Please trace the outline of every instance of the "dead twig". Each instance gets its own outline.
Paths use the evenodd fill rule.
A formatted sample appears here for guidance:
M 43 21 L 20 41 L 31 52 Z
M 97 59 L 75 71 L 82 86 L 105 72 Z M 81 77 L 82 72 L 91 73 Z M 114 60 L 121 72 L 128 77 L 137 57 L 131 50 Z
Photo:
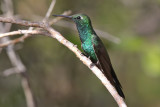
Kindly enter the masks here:
M 31 35 L 37 34 L 41 34 L 46 33 L 44 31 L 36 30 L 17 30 L 19 31 L 14 31 L 6 33 L 4 33 L 0 34 L 0 38 L 7 37 L 7 36 L 11 36 L 23 34 L 33 34 Z
M 9 45 L 14 44 L 21 42 L 22 42 L 27 38 L 31 36 L 32 36 L 33 31 L 32 33 L 27 33 L 20 37 L 16 39 L 7 41 L 8 42 L 2 43 L 0 45 L 0 49 L 3 47 L 5 47 Z M 49 22 L 49 25 L 51 25 L 56 22 L 62 19 L 60 16 L 60 18 L 58 17 L 54 18 Z M 63 11 L 62 15 L 67 15 L 71 14 L 71 11 L 69 10 L 64 12 Z M 27 30 L 31 30 L 29 31 L 33 30 L 33 27 L 31 27 Z M 9 31 L 11 37 L 11 33 L 13 35 L 15 35 L 13 33 L 15 32 L 12 32 L 10 33 Z M 48 36 L 50 35 L 46 33 L 45 35 L 49 35 Z M 11 21 L 9 18 L 8 21 Z M 47 13 L 46 16 L 47 17 L 48 17 Z M 29 25 L 27 26 L 31 26 L 33 25 Z M 3 21 L 3 20 L 4 19 L 0 20 Z M 22 22 L 25 23 L 25 22 L 26 21 Z M 36 22 L 35 22 L 36 24 L 38 23 Z M 34 29 L 37 30 L 37 29 L 38 28 Z M 43 24 L 45 23 L 40 23 Z M 0 18 L 2 18 L 1 16 Z M 2 33 L 1 35 L 3 35 Z M 8 35 L 7 33 L 6 35 Z M 15 23 L 15 20 L 14 21 Z

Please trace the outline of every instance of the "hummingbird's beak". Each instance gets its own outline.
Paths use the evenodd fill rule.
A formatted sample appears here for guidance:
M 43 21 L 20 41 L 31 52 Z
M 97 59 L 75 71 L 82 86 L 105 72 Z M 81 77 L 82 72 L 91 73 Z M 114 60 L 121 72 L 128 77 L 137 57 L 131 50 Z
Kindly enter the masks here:
M 52 16 L 59 17 L 63 17 L 67 18 L 72 19 L 72 16 L 60 15 L 54 15 Z

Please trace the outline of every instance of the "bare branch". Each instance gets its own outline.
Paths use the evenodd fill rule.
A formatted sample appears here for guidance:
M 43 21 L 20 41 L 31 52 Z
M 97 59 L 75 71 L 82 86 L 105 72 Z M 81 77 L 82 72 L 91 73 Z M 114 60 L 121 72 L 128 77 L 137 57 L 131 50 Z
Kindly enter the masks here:
M 6 18 L 0 17 L 0 22 L 13 23 L 15 23 L 21 25 L 30 27 L 29 30 L 32 30 L 34 26 L 35 27 L 43 27 L 46 25 L 42 22 L 38 22 L 40 23 L 36 22 L 31 22 L 31 23 L 27 21 L 18 20 L 10 18 Z M 11 44 L 15 44 L 19 42 L 22 42 L 27 38 L 31 36 L 31 34 L 25 34 L 25 35 L 16 39 L 8 41 L 4 43 L 2 43 L 0 44 L 0 48 L 3 47 L 7 46 Z M 53 18 L 55 19 L 51 20 L 49 24 L 51 25 L 56 22 L 60 20 L 61 19 L 63 18 L 56 17 L 58 18 Z M 66 11 L 61 15 L 67 15 L 71 14 L 71 11 L 69 10 L 67 11 Z M 50 35 L 46 33 L 45 35 L 49 35 L 48 36 Z M 47 14 L 46 17 L 48 17 Z
M 51 14 L 52 11 L 55 5 L 56 1 L 57 0 L 52 0 L 52 1 L 48 10 L 45 16 L 42 21 L 42 22 L 46 23 L 46 22 Z M 35 27 L 31 27 L 27 30 L 33 30 L 34 28 Z M 29 34 L 25 34 L 25 36 L 29 36 Z
M 95 66 L 90 67 L 91 63 L 92 64 L 91 60 L 81 54 L 81 51 L 76 47 L 77 46 L 73 44 L 69 41 L 64 38 L 60 33 L 56 31 L 52 28 L 46 25 L 39 22 L 39 23 L 30 22 L 21 20 L 20 22 L 20 20 L 8 19 L 4 18 L 0 18 L 0 21 L 13 23 L 21 25 L 28 26 L 39 27 L 44 29 L 48 31 L 51 35 L 51 37 L 56 39 L 61 43 L 71 50 L 71 51 L 75 53 L 78 58 L 90 69 L 92 70 L 92 71 L 101 81 L 111 94 L 112 95 L 119 106 L 120 107 L 127 107 L 122 97 L 120 96 L 119 95 L 115 89 L 104 75 L 99 69 Z
M 25 34 L 25 35 L 16 39 L 8 41 L 4 43 L 2 43 L 0 44 L 0 48 L 3 47 L 7 46 L 11 44 L 15 44 L 19 42 L 22 42 L 27 38 L 33 35 L 29 34 Z M 56 17 L 58 18 L 53 18 L 55 19 L 51 20 L 49 24 L 51 25 L 56 22 L 62 19 L 61 17 Z M 62 15 L 67 15 L 71 14 L 71 11 L 69 10 L 67 12 L 66 10 L 63 14 L 62 12 Z M 33 28 L 34 27 L 30 27 L 29 30 L 32 30 Z M 49 35 L 48 36 L 50 35 L 46 33 L 45 35 Z M 5 19 L 0 20 L 2 21 Z M 37 24 L 36 21 L 35 23 Z M 40 23 L 43 24 L 45 23 Z M 0 18 L 2 18 L 1 16 Z M 9 21 L 9 20 L 8 19 L 8 21 Z M 1 22 L 0 24 L 1 25 Z M 2 26 L 0 26 L 0 27 L 1 27 Z
M 30 36 L 22 36 L 18 38 L 13 40 L 9 40 L 5 42 L 0 44 L 0 48 L 8 46 L 12 44 L 19 43 L 17 42 L 22 42 L 28 37 Z
M 11 18 L 6 18 L 0 17 L 0 22 L 10 23 L 14 24 L 18 24 L 24 26 L 33 27 L 37 27 L 44 28 L 46 25 L 42 22 L 31 22 L 23 20 L 18 20 Z M 51 25 L 61 19 L 63 18 L 59 17 L 56 17 L 58 18 L 55 18 L 51 21 L 50 21 L 49 25 Z M 68 11 L 64 12 L 64 14 L 62 15 L 70 14 L 71 11 Z
M 34 34 L 40 34 L 48 36 L 50 36 L 50 34 L 46 32 L 42 31 L 34 30 L 27 30 L 29 31 L 25 30 L 28 32 L 23 32 L 15 31 L 3 34 L 5 35 L 9 35 L 8 36 L 12 34 L 12 33 L 17 34 L 28 34 L 26 35 L 25 35 L 13 40 L 9 40 L 5 42 L 0 44 L 0 48 L 5 47 L 9 45 L 14 44 L 21 42 L 22 42 L 27 38 L 33 35 Z M 0 34 L 0 35 L 4 35 L 2 34 Z
M 22 75 L 22 74 L 26 74 L 26 69 L 24 65 L 19 57 L 16 53 L 14 49 L 14 45 L 9 45 L 8 47 L 7 45 L 6 51 L 9 58 L 13 66 L 13 69 L 8 70 L 8 75 L 11 74 L 16 73 L 20 73 Z M 35 103 L 33 97 L 33 95 L 31 89 L 29 85 L 29 81 L 25 76 L 20 76 L 22 77 L 22 81 L 21 81 L 24 92 L 25 93 L 26 101 L 28 107 L 35 107 Z M 4 0 L 3 6 L 5 7 L 3 9 L 2 7 L 3 13 L 6 13 L 6 16 L 9 17 L 13 17 L 13 5 L 12 0 Z M 0 31 L 2 32 L 6 32 L 10 31 L 10 29 L 12 25 L 11 23 L 5 23 L 4 26 L 1 24 L 3 27 L 4 28 Z M 9 38 L 9 37 L 6 37 L 1 39 L 3 43 L 4 42 L 11 40 Z M 27 80 L 26 83 L 28 84 L 24 84 L 23 80 Z M 30 95 L 30 96 L 29 98 L 26 94 Z M 23 87 L 24 85 L 27 87 Z M 10 71 L 12 70 L 12 72 Z M 5 71 L 4 73 L 6 73 Z
M 23 88 L 26 99 L 27 107 L 35 107 L 35 104 L 32 92 L 30 87 L 29 80 L 27 76 L 26 72 L 22 73 L 21 74 L 22 77 L 21 84 Z
M 7 37 L 7 36 L 11 36 L 23 34 L 33 34 L 31 35 L 38 34 L 44 34 L 44 31 L 36 30 L 17 30 L 19 31 L 14 31 L 6 33 L 4 33 L 0 34 L 0 38 Z
M 21 26 L 35 27 L 40 27 L 42 28 L 46 25 L 42 22 L 38 22 L 40 23 L 36 22 L 31 22 L 23 20 L 18 20 L 11 18 L 6 18 L 0 17 L 0 22 L 10 23 L 14 24 L 23 25 Z
M 54 7 L 56 2 L 56 0 L 52 0 L 52 1 L 48 10 L 44 19 L 43 20 L 44 22 L 49 18 Z
M 12 67 L 14 68 L 10 68 L 4 71 L 0 74 L 1 76 L 8 77 L 10 75 L 20 73 L 20 71 L 19 73 L 16 67 Z

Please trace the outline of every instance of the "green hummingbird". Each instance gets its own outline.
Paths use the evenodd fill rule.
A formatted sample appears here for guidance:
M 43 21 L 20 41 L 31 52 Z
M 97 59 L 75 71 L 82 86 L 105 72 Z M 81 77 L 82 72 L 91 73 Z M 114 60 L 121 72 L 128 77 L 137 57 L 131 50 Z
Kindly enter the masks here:
M 92 26 L 90 18 L 87 15 L 83 14 L 76 14 L 71 16 L 59 15 L 54 15 L 52 16 L 61 17 L 65 17 L 70 19 L 74 21 L 78 30 L 80 39 L 81 41 L 81 46 L 85 53 L 85 55 L 87 55 L 96 66 L 100 69 L 110 82 L 115 88 L 120 96 L 123 98 L 125 98 L 125 97 L 121 88 L 122 88 L 120 83 L 115 73 L 110 60 L 109 56 L 105 47 L 100 39 L 97 35 Z

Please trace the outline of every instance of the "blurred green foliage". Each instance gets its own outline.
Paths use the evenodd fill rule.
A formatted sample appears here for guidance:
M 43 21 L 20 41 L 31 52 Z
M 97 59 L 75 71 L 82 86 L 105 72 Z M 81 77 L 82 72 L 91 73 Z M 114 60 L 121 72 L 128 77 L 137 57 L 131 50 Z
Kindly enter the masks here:
M 159 30 L 160 26 L 159 22 L 160 18 L 159 11 L 160 13 L 160 0 L 141 0 L 143 1 L 135 0 L 134 1 L 128 0 L 76 0 L 57 0 L 53 13 L 56 14 L 60 14 L 64 11 L 70 9 L 75 13 L 85 13 L 89 15 L 92 21 L 94 27 L 100 29 L 120 38 L 121 42 L 120 44 L 115 44 L 102 38 L 111 58 L 112 63 L 116 73 L 123 87 L 123 90 L 126 96 L 126 101 L 129 107 L 159 107 L 160 105 L 159 98 L 160 100 L 160 87 L 159 83 L 160 79 L 160 34 Z M 23 48 L 16 51 L 20 56 L 27 69 L 31 85 L 38 107 L 91 107 L 115 107 L 117 106 L 114 100 L 102 84 L 81 61 L 79 61 L 73 53 L 54 39 L 47 37 L 39 36 L 35 36 L 28 39 L 23 43 L 15 45 Z M 0 107 L 26 107 L 25 97 L 20 83 L 21 79 L 19 75 L 13 75 L 6 78 L 0 77 Z M 51 0 L 14 0 L 14 5 L 15 13 L 19 15 L 24 19 L 29 20 L 36 21 L 40 20 L 38 16 L 44 17 L 45 14 L 50 4 Z M 73 32 L 68 28 L 52 26 L 57 30 L 63 34 L 66 38 L 75 44 L 81 49 L 78 33 Z M 12 67 L 4 50 L 0 53 L 0 72 Z M 12 30 L 21 29 L 21 26 L 12 25 Z

